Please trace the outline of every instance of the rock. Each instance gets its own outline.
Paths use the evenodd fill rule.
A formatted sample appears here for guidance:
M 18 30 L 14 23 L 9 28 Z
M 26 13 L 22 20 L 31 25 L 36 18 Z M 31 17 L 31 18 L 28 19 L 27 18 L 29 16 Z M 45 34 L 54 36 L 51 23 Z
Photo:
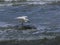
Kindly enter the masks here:
M 26 25 L 20 26 L 16 25 L 18 26 L 14 26 L 15 29 L 22 30 L 32 29 L 36 29 L 36 27 L 31 25 Z

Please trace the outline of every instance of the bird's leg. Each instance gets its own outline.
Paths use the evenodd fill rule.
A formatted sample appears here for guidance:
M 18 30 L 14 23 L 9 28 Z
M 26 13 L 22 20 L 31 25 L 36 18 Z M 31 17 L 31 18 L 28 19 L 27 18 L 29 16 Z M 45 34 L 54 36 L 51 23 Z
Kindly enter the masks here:
M 23 28 L 23 21 L 21 24 L 22 30 Z
M 23 28 L 23 21 L 21 24 Z

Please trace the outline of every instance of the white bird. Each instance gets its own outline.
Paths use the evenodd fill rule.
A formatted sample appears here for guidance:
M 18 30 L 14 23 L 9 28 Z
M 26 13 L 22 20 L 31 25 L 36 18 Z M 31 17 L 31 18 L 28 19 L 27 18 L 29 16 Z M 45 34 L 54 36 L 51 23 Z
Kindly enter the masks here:
M 27 16 L 23 16 L 15 18 L 19 20 L 20 23 L 21 21 L 22 27 L 24 22 L 28 22 L 29 20 Z
M 27 16 L 23 16 L 15 18 L 23 22 L 28 22 L 29 20 Z

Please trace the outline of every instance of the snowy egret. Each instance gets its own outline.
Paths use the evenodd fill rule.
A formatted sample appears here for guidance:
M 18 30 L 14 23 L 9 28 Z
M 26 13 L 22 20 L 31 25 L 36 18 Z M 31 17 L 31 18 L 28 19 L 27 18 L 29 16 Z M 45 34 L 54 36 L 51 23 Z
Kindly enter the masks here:
M 21 26 L 18 26 L 19 31 L 21 29 L 25 30 L 28 29 L 35 29 L 37 28 L 33 25 L 28 24 L 30 25 L 23 25 L 23 23 L 28 22 L 30 22 L 27 16 L 19 16 L 21 17 L 16 17 L 16 18 L 19 22 L 20 24 L 21 22 Z
M 15 18 L 19 20 L 19 22 L 21 22 L 22 27 L 24 22 L 28 22 L 29 20 L 27 16 L 23 16 Z

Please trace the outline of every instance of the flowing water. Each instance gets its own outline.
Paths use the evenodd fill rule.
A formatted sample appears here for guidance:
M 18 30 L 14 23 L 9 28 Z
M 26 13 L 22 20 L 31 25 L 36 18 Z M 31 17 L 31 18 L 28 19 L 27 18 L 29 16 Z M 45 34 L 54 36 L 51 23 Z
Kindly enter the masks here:
M 19 16 L 28 16 L 30 21 L 31 26 L 32 25 L 35 25 L 37 28 L 37 30 L 33 31 L 25 30 L 27 31 L 14 30 L 8 29 L 10 30 L 5 29 L 5 30 L 0 29 L 0 40 L 7 40 L 11 39 L 24 40 L 31 40 L 40 39 L 40 36 L 44 36 L 44 35 L 40 33 L 42 32 L 46 32 L 44 31 L 51 32 L 60 32 L 60 5 L 47 5 L 49 4 L 40 5 L 36 4 L 38 5 L 34 4 L 36 5 L 27 5 L 13 6 L 0 6 L 0 27 L 7 27 L 8 25 L 12 26 L 18 24 L 19 24 L 17 20 L 15 18 Z M 26 24 L 27 24 L 27 23 L 26 22 Z

